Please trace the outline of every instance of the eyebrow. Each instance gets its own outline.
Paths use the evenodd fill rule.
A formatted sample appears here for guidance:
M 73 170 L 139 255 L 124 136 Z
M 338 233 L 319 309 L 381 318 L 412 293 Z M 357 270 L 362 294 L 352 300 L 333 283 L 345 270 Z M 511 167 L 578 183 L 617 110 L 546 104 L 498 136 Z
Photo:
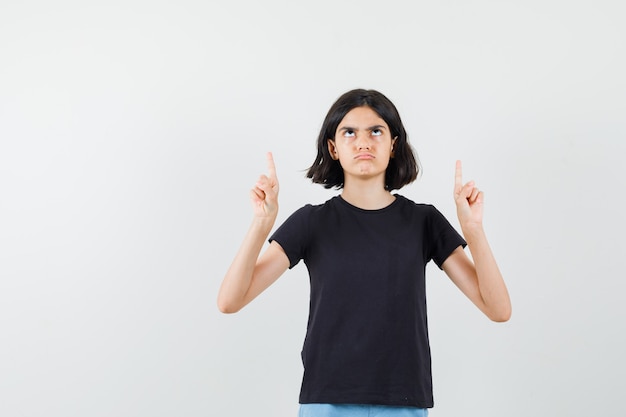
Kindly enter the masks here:
M 385 129 L 385 126 L 381 125 L 375 125 L 367 128 L 364 130 L 373 131 L 371 130 Z M 345 127 L 341 127 L 337 130 L 343 131 L 350 130 L 354 131 L 358 131 L 360 129 L 348 126 L 343 126 Z

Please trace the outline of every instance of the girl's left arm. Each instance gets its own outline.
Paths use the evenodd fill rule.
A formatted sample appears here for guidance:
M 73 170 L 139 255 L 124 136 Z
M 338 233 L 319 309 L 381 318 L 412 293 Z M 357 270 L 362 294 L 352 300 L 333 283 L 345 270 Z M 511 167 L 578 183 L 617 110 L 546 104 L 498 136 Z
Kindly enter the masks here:
M 454 194 L 460 225 L 472 257 L 473 263 L 461 247 L 457 248 L 443 263 L 442 268 L 450 278 L 469 299 L 486 315 L 492 320 L 498 322 L 507 321 L 511 315 L 511 303 L 507 288 L 490 247 L 482 225 L 484 196 L 482 191 L 478 190 L 473 181 L 462 185 L 462 177 L 461 162 L 457 160 L 456 167 Z

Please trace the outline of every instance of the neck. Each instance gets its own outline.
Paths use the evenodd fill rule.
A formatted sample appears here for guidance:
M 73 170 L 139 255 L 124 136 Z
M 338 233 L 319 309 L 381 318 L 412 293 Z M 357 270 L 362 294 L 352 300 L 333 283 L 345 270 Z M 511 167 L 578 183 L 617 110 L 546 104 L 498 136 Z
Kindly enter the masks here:
M 343 199 L 352 205 L 365 210 L 375 210 L 385 208 L 395 200 L 394 196 L 380 184 L 374 184 L 370 181 L 358 182 L 351 181 L 345 183 L 341 195 Z

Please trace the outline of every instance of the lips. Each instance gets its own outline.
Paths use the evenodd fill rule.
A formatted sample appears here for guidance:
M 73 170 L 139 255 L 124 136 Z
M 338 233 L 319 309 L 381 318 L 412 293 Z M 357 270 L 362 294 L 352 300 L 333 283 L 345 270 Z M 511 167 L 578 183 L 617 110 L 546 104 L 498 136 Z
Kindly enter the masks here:
M 354 159 L 361 160 L 370 160 L 375 158 L 375 156 L 373 154 L 369 153 L 360 153 L 354 156 Z

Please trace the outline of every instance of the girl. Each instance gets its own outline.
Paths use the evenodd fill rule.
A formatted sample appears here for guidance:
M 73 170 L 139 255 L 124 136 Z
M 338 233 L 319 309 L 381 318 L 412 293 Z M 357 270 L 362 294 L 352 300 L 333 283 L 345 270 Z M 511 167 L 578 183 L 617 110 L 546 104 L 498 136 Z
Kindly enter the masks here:
M 351 416 L 426 416 L 433 403 L 424 275 L 427 262 L 433 260 L 471 301 L 492 321 L 507 321 L 512 313 L 507 290 L 482 227 L 483 195 L 472 182 L 462 183 L 461 163 L 457 160 L 454 188 L 454 196 L 463 238 L 434 206 L 417 203 L 392 192 L 416 180 L 418 166 L 397 109 L 389 99 L 378 91 L 357 89 L 345 93 L 331 107 L 323 123 L 317 142 L 317 156 L 306 176 L 325 187 L 342 189 L 340 194 L 320 205 L 306 205 L 291 215 L 269 239 L 270 244 L 264 253 L 259 255 L 277 217 L 279 185 L 271 152 L 267 154 L 268 173 L 260 177 L 250 194 L 254 210 L 253 220 L 241 246 L 225 276 L 218 297 L 219 310 L 230 314 L 241 309 L 301 260 L 307 265 L 311 284 L 309 320 L 302 355 L 304 371 L 300 395 L 300 416 L 330 417 Z M 468 245 L 473 262 L 463 249 Z

